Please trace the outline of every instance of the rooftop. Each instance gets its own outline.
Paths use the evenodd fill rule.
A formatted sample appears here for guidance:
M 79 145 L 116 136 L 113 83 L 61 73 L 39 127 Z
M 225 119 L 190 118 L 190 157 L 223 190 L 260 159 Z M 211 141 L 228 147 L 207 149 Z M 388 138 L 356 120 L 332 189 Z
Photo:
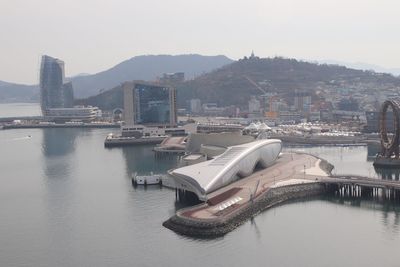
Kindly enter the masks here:
M 229 147 L 224 153 L 211 160 L 188 166 L 176 169 L 170 172 L 179 187 L 196 193 L 200 199 L 205 198 L 205 195 L 234 181 L 241 177 L 251 174 L 257 163 L 261 162 L 265 167 L 276 160 L 281 150 L 281 141 L 276 139 L 264 139 Z

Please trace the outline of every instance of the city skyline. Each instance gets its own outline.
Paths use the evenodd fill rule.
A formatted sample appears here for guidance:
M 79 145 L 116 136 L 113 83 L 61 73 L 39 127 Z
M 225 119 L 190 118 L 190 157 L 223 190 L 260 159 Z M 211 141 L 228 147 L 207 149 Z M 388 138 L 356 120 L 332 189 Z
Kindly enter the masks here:
M 254 50 L 257 56 L 266 57 L 281 56 L 306 60 L 324 60 L 331 59 L 348 62 L 364 62 L 388 68 L 399 68 L 400 57 L 396 49 L 400 39 L 395 33 L 400 23 L 396 11 L 400 6 L 396 1 L 318 1 L 314 0 L 300 1 L 266 1 L 256 0 L 240 3 L 231 3 L 231 1 L 205 1 L 199 2 L 175 0 L 167 3 L 160 1 L 142 2 L 121 0 L 111 3 L 104 1 L 91 1 L 79 2 L 42 0 L 33 2 L 9 1 L 3 4 L 0 13 L 0 22 L 8 27 L 0 28 L 0 33 L 3 37 L 0 68 L 0 80 L 28 84 L 37 84 L 41 54 L 51 54 L 68 62 L 67 77 L 82 73 L 98 73 L 134 56 L 149 54 L 185 54 L 196 53 L 204 55 L 225 55 L 233 59 L 238 59 Z
M 2 154 L 0 162 L 0 238 L 0 266 L 187 266 L 197 267 L 210 266 L 398 266 L 400 241 L 400 69 L 399 0 L 168 0 L 83 0 L 1 0 L 0 5 L 0 138 Z

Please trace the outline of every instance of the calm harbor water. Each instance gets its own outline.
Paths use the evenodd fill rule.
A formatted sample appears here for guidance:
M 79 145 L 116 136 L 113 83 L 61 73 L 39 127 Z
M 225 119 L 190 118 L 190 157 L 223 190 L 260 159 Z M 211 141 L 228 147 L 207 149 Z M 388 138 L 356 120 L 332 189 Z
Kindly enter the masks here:
M 7 117 L 26 116 L 40 116 L 41 112 L 40 107 L 38 103 L 3 103 L 1 104 L 0 105 L 0 117 Z
M 175 202 L 174 191 L 160 187 L 133 188 L 130 179 L 131 172 L 163 172 L 176 165 L 175 159 L 155 160 L 149 146 L 107 149 L 103 148 L 103 141 L 110 129 L 24 129 L 20 130 L 0 130 L 0 266 L 217 266 L 399 266 L 400 228 L 400 206 L 369 201 L 354 201 L 331 198 L 295 202 L 273 208 L 262 213 L 222 238 L 210 240 L 194 239 L 178 235 L 162 226 L 162 222 L 171 216 L 179 206 Z M 336 173 L 377 176 L 367 159 L 368 147 L 294 147 L 285 150 L 298 150 L 315 154 L 327 159 L 334 164 Z M 0 104 L 0 112 L 6 108 Z

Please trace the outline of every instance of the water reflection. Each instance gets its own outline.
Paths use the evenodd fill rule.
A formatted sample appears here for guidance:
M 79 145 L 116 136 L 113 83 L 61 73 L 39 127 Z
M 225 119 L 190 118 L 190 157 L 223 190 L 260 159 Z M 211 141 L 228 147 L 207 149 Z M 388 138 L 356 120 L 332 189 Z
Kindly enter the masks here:
M 79 130 L 70 128 L 62 129 L 52 128 L 47 129 L 43 129 L 43 133 L 42 150 L 46 157 L 59 156 L 63 156 L 67 154 L 72 153 L 75 149 L 75 140 L 78 134 L 79 134 Z
M 382 215 L 381 213 L 382 219 L 382 223 L 385 228 L 388 232 L 392 234 L 396 234 L 399 233 L 400 219 L 400 215 L 398 203 L 397 205 L 391 204 L 386 202 L 383 206 Z
M 77 211 L 75 204 L 77 197 L 76 185 L 78 180 L 71 174 L 76 171 L 76 164 L 77 155 L 75 155 L 78 137 L 86 133 L 80 129 L 67 128 L 63 129 L 51 128 L 49 129 L 43 129 L 42 150 L 43 160 L 42 160 L 44 176 L 46 177 L 46 189 L 45 193 L 46 213 L 46 235 L 48 250 L 53 252 L 49 256 L 51 262 L 57 262 L 57 260 L 65 258 L 65 250 L 72 254 L 76 253 L 74 246 L 74 239 L 70 233 L 78 231 L 74 218 Z M 68 226 L 68 230 L 60 231 L 55 225 Z M 61 241 L 64 250 L 55 249 Z
M 335 203 L 335 204 L 354 207 L 358 209 L 380 211 L 381 221 L 384 228 L 384 232 L 389 232 L 395 234 L 399 233 L 400 225 L 400 206 L 398 200 L 392 200 L 386 199 L 380 196 L 376 197 L 364 197 L 338 196 L 326 196 L 321 199 L 326 201 Z
M 75 143 L 76 138 L 80 135 L 82 135 L 83 131 L 79 129 L 67 128 L 63 129 L 53 128 L 43 129 L 42 142 L 43 165 L 44 172 L 46 177 L 51 178 L 60 178 L 69 176 L 71 169 L 73 169 L 71 166 L 74 157 L 69 155 L 74 153 L 76 144 Z
M 155 158 L 153 150 L 153 146 L 147 145 L 142 145 L 140 146 L 130 146 L 122 148 L 123 155 L 126 163 L 126 171 L 129 175 L 136 172 L 140 175 L 143 174 L 147 174 L 151 172 L 158 173 L 166 173 L 166 171 L 177 166 L 178 161 L 177 157 L 163 158 Z M 117 147 L 113 149 L 118 149 Z
M 262 234 L 258 226 L 254 217 L 252 216 L 250 219 L 251 226 L 254 228 L 254 231 L 256 235 L 257 240 L 260 240 L 262 236 Z
M 163 158 L 156 158 L 152 150 L 154 146 L 148 145 L 143 145 L 139 146 L 129 146 L 121 148 L 113 148 L 116 149 L 121 149 L 123 156 L 125 160 L 125 165 L 127 176 L 130 177 L 133 173 L 137 173 L 139 175 L 147 175 L 151 172 L 158 174 L 165 174 L 170 169 L 177 167 L 179 162 L 177 157 L 175 156 Z M 135 194 L 132 195 L 135 196 L 139 193 L 145 192 L 148 194 L 155 194 L 154 190 L 155 191 L 162 191 L 164 186 L 154 185 L 145 186 L 141 185 L 137 185 L 135 186 L 132 182 L 132 186 L 134 189 Z M 186 207 L 191 206 L 198 203 L 193 203 L 189 201 L 178 201 L 175 197 L 174 205 L 174 209 L 170 211 L 171 215 L 180 209 Z M 163 180 L 164 185 L 170 183 L 167 181 Z

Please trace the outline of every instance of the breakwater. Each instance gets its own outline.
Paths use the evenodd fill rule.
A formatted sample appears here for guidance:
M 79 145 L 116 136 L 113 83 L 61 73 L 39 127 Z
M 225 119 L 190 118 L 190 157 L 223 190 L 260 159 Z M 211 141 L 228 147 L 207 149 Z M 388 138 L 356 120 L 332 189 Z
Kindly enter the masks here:
M 252 217 L 263 211 L 276 205 L 287 201 L 301 198 L 318 196 L 329 192 L 333 192 L 334 188 L 323 183 L 317 182 L 312 183 L 298 184 L 279 187 L 275 188 L 271 188 L 262 193 L 251 201 L 250 200 L 232 213 L 217 218 L 207 219 L 199 219 L 191 218 L 182 215 L 187 211 L 197 207 L 192 207 L 180 210 L 172 217 L 163 223 L 163 226 L 180 234 L 195 237 L 210 238 L 222 236 L 238 227 Z
M 166 227 L 180 234 L 196 237 L 207 238 L 222 236 L 231 231 L 242 224 L 250 218 L 267 209 L 290 200 L 326 195 L 335 195 L 339 197 L 368 198 L 380 199 L 384 201 L 394 201 L 398 202 L 400 199 L 400 182 L 392 180 L 382 180 L 359 176 L 331 176 L 317 178 L 312 181 L 276 187 L 272 187 L 260 193 L 257 197 L 252 200 L 250 199 L 245 203 L 230 212 L 218 217 L 204 219 L 194 218 L 187 216 L 192 212 L 205 206 L 205 204 L 181 210 L 163 224 Z M 329 169 L 330 164 L 325 163 Z

